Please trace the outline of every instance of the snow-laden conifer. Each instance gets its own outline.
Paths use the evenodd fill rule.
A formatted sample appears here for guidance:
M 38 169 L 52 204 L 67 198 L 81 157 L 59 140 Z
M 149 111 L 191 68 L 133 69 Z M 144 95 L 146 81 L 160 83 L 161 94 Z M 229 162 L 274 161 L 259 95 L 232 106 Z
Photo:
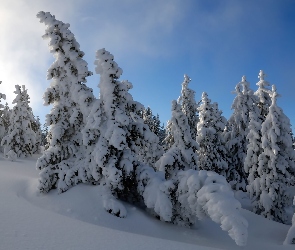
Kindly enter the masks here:
M 33 149 L 33 153 L 40 153 L 41 151 L 41 149 L 42 133 L 40 120 L 38 116 L 36 117 L 33 116 L 34 120 L 32 121 L 31 122 L 33 132 L 34 130 L 35 136 L 35 144 Z
M 142 117 L 144 121 L 144 123 L 148 125 L 151 132 L 155 133 L 158 136 L 158 138 L 161 132 L 160 119 L 158 113 L 157 115 L 153 115 L 152 111 L 150 107 L 146 107 L 148 108 L 144 108 L 143 112 L 143 116 Z
M 260 70 L 259 74 L 258 76 L 259 80 L 256 84 L 258 87 L 257 91 L 254 93 L 258 98 L 259 99 L 258 104 L 257 104 L 260 110 L 260 114 L 263 118 L 263 122 L 268 113 L 270 105 L 271 105 L 271 99 L 269 93 L 270 89 L 266 88 L 271 85 L 264 79 L 266 75 L 265 74 L 263 70 Z
M 247 147 L 247 154 L 245 159 L 244 166 L 245 170 L 248 175 L 248 179 L 247 191 L 249 194 L 253 206 L 256 212 L 258 199 L 257 198 L 261 192 L 260 187 L 259 180 L 260 182 L 258 171 L 259 165 L 259 161 L 258 159 L 263 150 L 262 148 L 261 141 L 262 134 L 261 133 L 261 126 L 265 119 L 269 111 L 269 108 L 271 104 L 270 91 L 267 87 L 270 84 L 264 80 L 265 76 L 264 71 L 260 70 L 258 78 L 259 78 L 259 82 L 255 85 L 258 85 L 258 90 L 254 93 L 258 98 L 257 106 L 258 106 L 260 110 L 258 113 L 252 112 L 249 113 L 250 120 L 248 128 L 249 130 L 247 137 L 248 144 Z
M 174 139 L 172 131 L 172 124 L 171 120 L 168 120 L 166 125 L 165 132 L 165 137 L 163 141 L 163 147 L 165 152 L 169 149 L 171 148 L 174 143 Z
M 188 124 L 190 128 L 191 137 L 192 137 L 195 141 L 197 133 L 198 113 L 198 109 L 197 111 L 198 106 L 195 100 L 195 91 L 187 87 L 191 80 L 190 77 L 185 74 L 184 76 L 184 80 L 182 84 L 182 87 L 181 94 L 178 99 L 178 102 L 181 106 L 182 112 L 186 115 L 188 120 Z
M 49 148 L 48 147 L 48 143 L 47 139 L 48 133 L 48 127 L 46 123 L 47 122 L 45 122 L 42 127 L 41 142 L 41 146 L 45 149 Z
M 192 139 L 190 131 L 190 127 L 186 115 L 182 112 L 181 107 L 176 101 L 172 101 L 172 109 L 171 128 L 172 135 L 174 139 L 174 143 L 170 149 L 162 156 L 156 164 L 156 168 L 161 171 L 165 172 L 165 178 L 170 179 L 177 175 L 177 172 L 181 170 L 198 169 L 197 164 L 197 156 L 196 151 L 198 146 L 195 140 Z
M 109 192 L 106 196 L 104 206 L 108 211 L 121 217 L 125 216 L 124 208 L 116 202 L 116 198 L 128 200 L 137 195 L 135 173 L 136 167 L 140 164 L 146 164 L 152 167 L 156 160 L 163 154 L 160 146 L 158 137 L 151 131 L 148 126 L 139 115 L 143 109 L 143 105 L 133 100 L 129 91 L 132 87 L 131 83 L 127 81 L 119 81 L 122 71 L 114 60 L 114 56 L 104 49 L 101 49 L 96 52 L 96 71 L 100 76 L 100 99 L 95 102 L 88 118 L 86 126 L 83 132 L 84 144 L 88 146 L 89 150 L 88 152 L 90 173 L 95 181 L 104 185 Z
M 257 105 L 257 97 L 253 93 L 253 91 L 249 88 L 249 84 L 246 80 L 246 76 L 242 76 L 242 81 L 236 85 L 235 92 L 237 95 L 234 100 L 232 105 L 233 113 L 229 119 L 226 128 L 225 135 L 226 145 L 228 149 L 230 158 L 230 162 L 229 169 L 227 174 L 227 178 L 230 183 L 234 189 L 238 190 L 240 189 L 245 191 L 247 183 L 247 176 L 244 169 L 244 161 L 246 156 L 247 150 L 247 140 L 246 138 L 249 131 L 248 127 L 250 120 L 249 116 L 250 112 L 257 113 L 259 112 Z
M 226 119 L 222 115 L 222 111 L 219 110 L 216 102 L 212 104 L 210 99 L 208 97 L 207 93 L 203 92 L 202 97 L 202 103 L 198 109 L 199 113 L 199 121 L 197 125 L 197 141 L 199 145 L 198 154 L 198 168 L 204 170 L 213 171 L 226 177 L 226 172 L 228 168 L 228 155 L 227 151 L 223 137 L 223 133 L 226 123 Z
M 142 117 L 144 121 L 144 123 L 148 125 L 150 130 L 153 132 L 154 126 L 153 116 L 151 108 L 148 105 L 148 107 L 143 109 L 143 113 Z
M 160 123 L 161 124 L 159 116 L 159 114 L 155 115 L 153 115 L 153 130 L 150 130 L 153 132 L 159 137 L 160 132 L 161 128 L 161 127 Z
M 247 138 L 248 142 L 247 147 L 247 153 L 244 164 L 245 171 L 248 175 L 248 179 L 247 191 L 252 202 L 253 207 L 257 207 L 257 198 L 261 192 L 260 187 L 260 181 L 258 172 L 259 164 L 258 160 L 260 155 L 263 151 L 261 143 L 261 127 L 263 119 L 261 113 L 250 112 L 249 116 L 250 118 L 249 127 L 248 125 L 249 131 Z
M 2 103 L 1 105 L 1 101 L 6 99 L 6 95 L 1 93 L 0 94 L 0 142 L 5 135 L 7 131 L 6 130 L 4 115 L 5 114 L 4 111 L 5 107 Z M 2 152 L 2 147 L 1 150 Z
M 159 141 L 160 145 L 162 145 L 164 149 L 165 145 L 166 130 L 164 124 L 165 123 L 163 123 L 159 130 L 158 137 L 159 137 Z
M 50 129 L 48 136 L 49 147 L 37 161 L 37 169 L 41 170 L 39 182 L 39 187 L 40 192 L 47 192 L 53 188 L 58 188 L 58 192 L 64 192 L 70 187 L 82 181 L 87 182 L 88 180 L 85 168 L 86 168 L 84 153 L 85 147 L 82 143 L 82 136 L 81 132 L 91 108 L 94 98 L 92 90 L 85 85 L 86 78 L 92 74 L 88 69 L 87 64 L 83 59 L 84 53 L 80 49 L 80 45 L 76 40 L 73 33 L 69 30 L 69 25 L 55 19 L 56 17 L 47 12 L 39 12 L 37 16 L 42 24 L 46 24 L 46 30 L 43 38 L 49 40 L 49 46 L 50 52 L 55 56 L 55 61 L 48 70 L 47 75 L 47 79 L 52 81 L 49 87 L 43 95 L 44 105 L 53 105 L 50 114 L 46 115 L 46 122 Z
M 3 125 L 4 123 L 5 133 L 9 132 L 8 131 L 8 129 L 10 125 L 10 119 L 11 113 L 12 111 L 8 105 L 7 101 L 3 109 L 2 117 Z
M 294 182 L 295 158 L 295 153 L 292 147 L 291 127 L 289 119 L 284 113 L 282 109 L 278 107 L 277 102 L 278 93 L 274 84 L 270 95 L 272 102 L 267 116 L 265 120 L 262 124 L 261 133 L 262 133 L 261 144 L 263 150 L 258 159 L 259 165 L 257 172 L 259 176 L 259 180 L 256 184 L 260 186 L 260 193 L 256 194 L 257 198 L 257 202 L 254 207 L 254 212 L 260 214 L 269 219 L 280 222 L 286 223 L 287 219 L 285 208 L 291 205 L 292 200 L 287 191 L 287 186 Z
M 10 155 L 14 155 L 12 151 L 16 154 L 17 157 L 24 157 L 28 156 L 32 154 L 35 143 L 35 134 L 33 130 L 32 131 L 32 126 L 31 121 L 34 119 L 32 114 L 32 110 L 29 104 L 29 96 L 23 84 L 21 88 L 21 86 L 17 85 L 15 86 L 16 90 L 13 92 L 17 95 L 13 101 L 14 106 L 10 118 L 10 124 L 7 135 L 3 138 L 1 144 L 4 148 L 4 155 L 6 156 Z
M 217 223 L 221 224 L 221 228 L 229 233 L 229 236 L 240 246 L 245 246 L 247 242 L 247 238 L 248 234 L 247 230 L 248 224 L 244 217 L 240 215 L 241 205 L 234 197 L 233 191 L 224 177 L 213 172 L 202 170 L 198 171 L 194 170 L 179 171 L 173 179 L 166 180 L 163 172 L 156 172 L 152 169 L 148 167 L 142 167 L 137 169 L 138 183 L 138 192 L 143 197 L 145 205 L 163 221 L 170 222 L 179 225 L 188 227 L 196 223 L 196 218 L 201 219 L 207 216 Z

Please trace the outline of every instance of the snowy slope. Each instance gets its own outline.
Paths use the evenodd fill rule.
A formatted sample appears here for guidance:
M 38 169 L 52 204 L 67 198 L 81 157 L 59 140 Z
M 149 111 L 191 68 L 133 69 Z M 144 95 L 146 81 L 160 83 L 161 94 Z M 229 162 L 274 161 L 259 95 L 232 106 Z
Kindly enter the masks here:
M 115 217 L 104 211 L 101 200 L 101 189 L 97 186 L 90 186 L 81 184 L 60 195 L 54 190 L 45 195 L 36 193 L 38 171 L 34 169 L 37 156 L 27 159 L 19 159 L 15 162 L 7 161 L 0 156 L 0 224 L 0 250 L 35 249 L 41 250 L 90 249 L 120 249 L 124 250 L 141 249 L 193 249 L 197 250 L 222 249 L 240 249 L 228 235 L 216 224 L 208 219 L 198 222 L 195 227 L 191 229 L 179 227 L 159 221 L 150 216 L 146 212 L 127 204 L 128 216 L 124 219 Z M 289 228 L 288 226 L 267 220 L 244 209 L 243 214 L 249 223 L 249 232 L 248 245 L 242 249 L 258 250 L 263 249 L 294 249 L 294 246 L 283 246 L 282 244 Z

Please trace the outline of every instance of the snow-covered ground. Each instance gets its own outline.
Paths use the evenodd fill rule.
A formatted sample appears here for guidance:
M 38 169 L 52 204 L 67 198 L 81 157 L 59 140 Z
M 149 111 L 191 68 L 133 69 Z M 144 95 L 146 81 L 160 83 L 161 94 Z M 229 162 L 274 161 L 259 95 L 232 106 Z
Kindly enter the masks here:
M 97 249 L 118 249 L 122 250 L 159 249 L 175 250 L 182 249 L 206 250 L 213 249 L 249 249 L 253 250 L 270 249 L 294 249 L 294 246 L 282 246 L 283 242 L 290 226 L 267 220 L 246 210 L 242 211 L 243 216 L 248 220 L 249 226 L 248 243 L 246 247 L 238 247 L 228 234 L 220 229 L 219 225 L 208 219 L 199 222 L 191 229 L 180 227 L 159 221 L 138 208 L 127 204 L 128 216 L 123 219 L 108 214 L 103 208 L 100 187 L 81 184 L 58 196 L 57 191 L 52 191 L 45 195 L 36 192 L 36 187 L 38 183 L 38 172 L 35 168 L 37 156 L 12 162 L 5 159 L 0 154 L 0 250 L 36 249 L 53 250 L 80 249 L 86 250 Z

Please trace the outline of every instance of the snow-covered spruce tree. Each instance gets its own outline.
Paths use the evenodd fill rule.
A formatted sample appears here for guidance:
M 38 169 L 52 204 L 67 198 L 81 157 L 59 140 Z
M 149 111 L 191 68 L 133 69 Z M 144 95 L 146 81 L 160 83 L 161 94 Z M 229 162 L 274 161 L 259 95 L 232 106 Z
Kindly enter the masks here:
M 8 105 L 7 101 L 6 103 L 3 110 L 2 117 L 3 122 L 5 129 L 5 133 L 7 134 L 9 126 L 10 126 L 10 120 L 11 112 L 12 112 Z
M 38 116 L 36 117 L 33 116 L 34 120 L 32 122 L 31 120 L 31 125 L 32 129 L 34 132 L 36 136 L 35 137 L 35 144 L 33 149 L 33 153 L 40 153 L 41 147 L 40 149 L 42 137 L 41 125 L 40 120 Z
M 273 85 L 271 95 L 272 103 L 269 109 L 269 112 L 264 122 L 263 121 L 261 130 L 262 136 L 261 140 L 263 150 L 258 159 L 259 163 L 258 171 L 259 181 L 257 179 L 257 185 L 260 185 L 260 193 L 257 194 L 257 202 L 254 207 L 254 212 L 260 214 L 269 219 L 283 223 L 286 223 L 287 219 L 285 208 L 291 205 L 292 200 L 287 191 L 287 186 L 294 182 L 295 160 L 295 153 L 292 147 L 291 128 L 290 122 L 287 116 L 284 114 L 282 109 L 277 106 L 277 98 L 278 96 L 275 85 Z
M 163 123 L 159 130 L 158 137 L 159 137 L 159 141 L 160 145 L 162 145 L 164 149 L 165 142 L 164 139 L 165 141 L 166 134 L 166 130 L 164 126 L 164 123 Z
M 142 117 L 144 121 L 144 123 L 148 125 L 150 130 L 153 132 L 154 132 L 153 129 L 154 127 L 153 116 L 151 108 L 149 106 L 146 108 L 144 108 L 142 114 L 143 112 Z
M 2 139 L 1 145 L 4 146 L 4 155 L 11 155 L 11 150 L 15 153 L 17 157 L 24 157 L 28 156 L 32 154 L 35 143 L 35 134 L 31 126 L 31 122 L 33 118 L 32 114 L 32 110 L 29 105 L 29 96 L 23 84 L 21 88 L 21 86 L 17 85 L 15 86 L 16 90 L 13 92 L 17 95 L 13 102 L 14 106 L 10 118 L 10 124 L 7 135 Z
M 257 104 L 260 110 L 260 114 L 262 118 L 263 116 L 263 122 L 266 117 L 269 111 L 269 108 L 271 104 L 271 99 L 269 93 L 270 91 L 271 90 L 266 87 L 270 86 L 269 82 L 268 82 L 264 79 L 266 75 L 265 74 L 263 70 L 260 70 L 259 74 L 258 76 L 259 80 L 256 84 L 258 87 L 257 91 L 253 94 L 257 96 L 259 100 Z
M 259 164 L 258 159 L 263 150 L 261 143 L 261 126 L 264 119 L 260 113 L 250 112 L 249 116 L 250 120 L 248 128 L 249 128 L 249 132 L 247 136 L 248 143 L 247 148 L 247 154 L 245 158 L 244 167 L 245 171 L 248 175 L 248 184 L 246 188 L 252 203 L 253 207 L 257 207 L 258 198 L 261 191 L 260 188 L 260 181 L 258 172 Z
M 43 146 L 45 150 L 46 149 L 48 148 L 48 143 L 47 139 L 48 133 L 48 126 L 46 125 L 46 121 L 43 125 L 42 129 L 41 140 L 41 146 Z
M 156 115 L 157 116 L 153 115 L 153 130 L 150 130 L 153 132 L 159 137 L 160 132 L 161 128 L 160 123 L 161 125 L 160 119 L 158 114 Z
M 226 172 L 228 168 L 228 155 L 227 151 L 223 137 L 223 133 L 226 123 L 226 119 L 222 115 L 222 111 L 219 110 L 216 102 L 212 104 L 210 99 L 208 97 L 207 93 L 203 92 L 202 97 L 202 103 L 198 109 L 199 113 L 199 121 L 197 125 L 197 141 L 199 145 L 199 149 L 197 150 L 198 156 L 198 165 L 199 169 L 215 172 L 226 177 Z
M 183 112 L 187 117 L 189 126 L 190 126 L 191 137 L 195 140 L 196 138 L 197 133 L 198 113 L 198 106 L 195 100 L 195 91 L 189 88 L 188 87 L 189 82 L 191 81 L 190 77 L 185 74 L 184 76 L 184 80 L 182 84 L 182 87 L 181 94 L 178 99 L 178 102 L 181 106 L 181 108 Z
M 176 224 L 185 225 L 189 226 L 193 224 L 194 216 L 189 212 L 185 212 L 189 207 L 183 207 L 177 198 L 176 189 L 177 191 L 178 180 L 177 176 L 180 171 L 193 169 L 194 170 L 198 170 L 197 163 L 197 156 L 196 151 L 198 147 L 196 141 L 191 138 L 190 127 L 188 124 L 188 120 L 186 116 L 182 111 L 180 105 L 174 100 L 172 103 L 171 112 L 172 110 L 171 127 L 171 132 L 174 139 L 174 143 L 162 157 L 157 161 L 155 165 L 157 169 L 165 174 L 165 179 L 169 181 L 167 181 L 167 189 L 166 193 L 169 197 L 169 199 L 172 205 L 172 222 Z
M 151 132 L 155 133 L 159 138 L 160 136 L 161 130 L 159 115 L 157 113 L 156 117 L 155 114 L 154 116 L 150 107 L 148 107 L 143 110 L 143 115 L 142 117 L 144 121 L 144 123 L 148 125 Z M 159 143 L 161 142 L 160 138 L 159 139 Z
M 169 120 L 168 119 L 165 131 L 165 137 L 163 141 L 163 148 L 165 152 L 171 148 L 174 143 L 174 139 L 172 131 L 172 122 Z
M 254 93 L 258 98 L 257 106 L 261 110 L 258 113 L 250 112 L 249 116 L 250 118 L 249 127 L 248 125 L 249 132 L 247 136 L 248 143 L 247 148 L 247 153 L 244 164 L 245 171 L 248 175 L 248 179 L 247 192 L 248 192 L 253 205 L 254 209 L 258 206 L 257 204 L 260 192 L 261 192 L 260 188 L 258 170 L 259 164 L 258 157 L 263 151 L 261 143 L 261 136 L 262 138 L 261 130 L 261 126 L 265 119 L 269 111 L 269 108 L 271 104 L 270 91 L 267 87 L 270 84 L 264 80 L 265 74 L 261 69 L 258 76 L 259 81 L 256 85 L 258 86 L 258 90 Z
M 46 24 L 46 30 L 43 38 L 49 40 L 49 46 L 50 52 L 55 56 L 55 61 L 48 70 L 47 75 L 47 79 L 52 81 L 49 87 L 43 95 L 44 105 L 53 105 L 50 114 L 46 114 L 46 122 L 50 129 L 47 139 L 49 146 L 38 160 L 36 165 L 37 169 L 41 170 L 38 188 L 40 192 L 48 192 L 50 189 L 57 188 L 59 193 L 66 191 L 68 188 L 80 182 L 88 182 L 87 165 L 85 162 L 85 147 L 82 142 L 82 136 L 81 131 L 84 126 L 92 105 L 94 98 L 92 90 L 85 85 L 86 78 L 92 74 L 88 69 L 87 64 L 83 59 L 84 53 L 80 49 L 80 45 L 76 40 L 73 33 L 68 29 L 70 25 L 57 20 L 54 16 L 47 12 L 39 12 L 37 16 L 42 24 Z
M 132 201 L 137 194 L 137 188 L 135 172 L 138 165 L 143 163 L 152 167 L 162 154 L 158 138 L 155 134 L 151 132 L 148 126 L 138 114 L 143 111 L 143 105 L 133 100 L 132 96 L 128 91 L 132 88 L 132 84 L 127 81 L 120 81 L 118 80 L 122 72 L 115 61 L 113 55 L 104 49 L 101 49 L 96 52 L 96 72 L 100 74 L 100 99 L 96 101 L 87 119 L 87 123 L 83 131 L 83 143 L 89 147 L 88 155 L 91 163 L 89 164 L 92 176 L 94 180 L 104 185 L 107 193 L 104 205 L 107 211 L 121 217 L 125 216 L 126 210 L 113 198 L 119 198 L 125 200 Z
M 226 145 L 229 152 L 229 159 L 230 163 L 227 175 L 227 179 L 231 185 L 233 189 L 246 191 L 247 179 L 247 175 L 244 169 L 244 161 L 246 156 L 247 150 L 247 140 L 246 138 L 249 131 L 248 127 L 250 120 L 249 116 L 250 112 L 257 113 L 259 112 L 257 105 L 257 97 L 253 93 L 253 91 L 249 88 L 249 84 L 246 80 L 246 76 L 242 76 L 242 81 L 237 84 L 235 93 L 237 94 L 234 100 L 232 105 L 233 113 L 229 119 L 226 128 L 225 135 Z
M 191 137 L 190 128 L 186 115 L 182 112 L 181 107 L 175 100 L 172 103 L 172 109 L 171 127 L 171 131 L 174 139 L 174 143 L 170 149 L 156 162 L 156 168 L 161 171 L 165 172 L 165 178 L 170 179 L 174 178 L 180 170 L 198 169 L 197 164 L 197 156 L 196 151 L 198 147 L 197 142 Z
M 1 104 L 1 100 L 3 99 L 4 100 L 6 99 L 6 95 L 1 93 L 0 94 L 0 141 L 1 141 L 5 134 L 6 130 L 4 116 L 4 108 L 5 108 L 3 104 Z M 1 150 L 2 152 L 2 148 L 0 148 Z

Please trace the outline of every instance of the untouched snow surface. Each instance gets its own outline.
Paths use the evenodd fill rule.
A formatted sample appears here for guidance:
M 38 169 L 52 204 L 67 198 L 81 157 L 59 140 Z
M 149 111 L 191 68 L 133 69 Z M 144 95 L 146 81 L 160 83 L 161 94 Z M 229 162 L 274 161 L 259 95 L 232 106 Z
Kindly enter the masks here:
M 14 162 L 9 161 L 0 156 L 0 250 L 21 250 L 28 249 L 49 250 L 84 249 L 82 250 L 102 249 L 106 250 L 111 249 L 129 250 L 154 249 L 174 250 L 183 249 L 207 250 L 220 249 L 247 249 L 251 250 L 272 249 L 294 249 L 294 246 L 283 246 L 283 242 L 290 226 L 267 220 L 246 210 L 242 211 L 243 216 L 248 220 L 249 226 L 248 243 L 246 247 L 238 247 L 232 239 L 215 223 L 208 219 L 199 222 L 191 229 L 180 227 L 159 221 L 140 209 L 130 205 L 126 204 L 127 212 L 127 218 L 118 218 L 105 212 L 102 202 L 102 188 L 98 186 L 93 186 L 81 184 L 60 195 L 54 190 L 45 195 L 37 193 L 38 172 L 35 168 L 37 156 L 27 159 L 18 159 Z

